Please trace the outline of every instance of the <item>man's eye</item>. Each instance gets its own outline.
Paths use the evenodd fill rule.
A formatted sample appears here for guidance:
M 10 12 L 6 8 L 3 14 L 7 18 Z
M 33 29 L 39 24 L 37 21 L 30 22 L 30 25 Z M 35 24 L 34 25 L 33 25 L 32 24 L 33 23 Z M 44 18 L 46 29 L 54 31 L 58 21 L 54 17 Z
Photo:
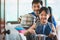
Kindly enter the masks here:
M 33 7 L 36 8 L 36 6 Z

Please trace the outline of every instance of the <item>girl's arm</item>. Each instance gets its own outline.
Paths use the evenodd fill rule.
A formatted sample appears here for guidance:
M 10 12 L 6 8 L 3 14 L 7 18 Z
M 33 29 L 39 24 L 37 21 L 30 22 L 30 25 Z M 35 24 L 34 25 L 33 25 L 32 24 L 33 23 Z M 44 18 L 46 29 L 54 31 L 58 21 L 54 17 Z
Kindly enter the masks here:
M 56 30 L 53 24 L 52 27 L 52 31 L 49 35 L 50 38 L 51 36 L 51 38 L 55 36 L 56 36 Z

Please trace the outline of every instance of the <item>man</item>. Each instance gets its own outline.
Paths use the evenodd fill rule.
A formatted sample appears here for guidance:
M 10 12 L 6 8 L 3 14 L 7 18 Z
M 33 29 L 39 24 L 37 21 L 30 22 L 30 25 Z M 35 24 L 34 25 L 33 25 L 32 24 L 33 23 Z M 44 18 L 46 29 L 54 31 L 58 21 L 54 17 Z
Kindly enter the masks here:
M 39 13 L 38 15 L 39 11 L 40 7 L 41 8 L 43 3 L 41 2 L 43 1 L 37 0 L 33 0 L 32 3 L 32 8 L 33 12 L 29 14 L 32 14 L 34 18 L 34 22 L 33 20 L 34 24 L 35 22 L 38 18 Z

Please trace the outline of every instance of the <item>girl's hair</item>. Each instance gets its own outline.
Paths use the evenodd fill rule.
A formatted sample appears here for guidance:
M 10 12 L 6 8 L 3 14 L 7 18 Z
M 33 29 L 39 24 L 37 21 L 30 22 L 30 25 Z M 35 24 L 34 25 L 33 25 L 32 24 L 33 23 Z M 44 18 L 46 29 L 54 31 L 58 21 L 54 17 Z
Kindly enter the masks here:
M 48 7 L 49 12 L 48 10 L 48 12 L 52 15 L 52 8 L 50 7 Z
M 48 13 L 50 13 L 50 18 L 49 16 L 48 22 L 51 22 L 52 24 L 52 8 L 50 7 L 48 7 L 48 11 L 49 9 Z
M 48 8 L 47 7 L 43 7 L 39 10 L 39 14 L 43 11 L 47 12 L 45 13 L 48 14 Z

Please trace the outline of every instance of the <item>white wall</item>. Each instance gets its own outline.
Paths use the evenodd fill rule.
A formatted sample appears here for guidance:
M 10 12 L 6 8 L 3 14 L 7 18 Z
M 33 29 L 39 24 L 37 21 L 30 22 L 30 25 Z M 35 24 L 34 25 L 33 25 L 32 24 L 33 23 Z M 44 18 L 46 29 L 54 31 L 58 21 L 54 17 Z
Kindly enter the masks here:
M 60 0 L 47 0 L 47 6 L 51 6 L 52 7 L 52 11 L 54 16 L 57 21 L 59 20 L 60 22 Z

